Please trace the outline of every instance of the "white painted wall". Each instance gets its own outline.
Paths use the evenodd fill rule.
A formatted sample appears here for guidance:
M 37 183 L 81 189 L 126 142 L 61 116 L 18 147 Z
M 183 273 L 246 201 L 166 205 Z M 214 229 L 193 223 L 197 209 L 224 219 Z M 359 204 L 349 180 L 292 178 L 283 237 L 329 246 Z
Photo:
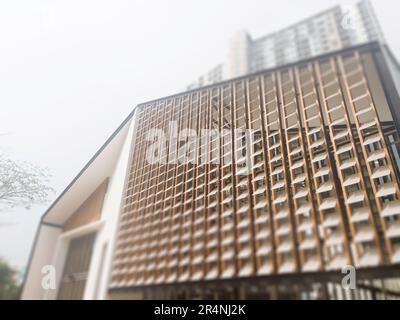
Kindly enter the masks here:
M 91 223 L 60 234 L 57 239 L 57 243 L 55 247 L 51 264 L 56 270 L 56 290 L 46 290 L 43 296 L 43 299 L 48 300 L 53 300 L 57 298 L 58 290 L 60 287 L 61 280 L 68 251 L 71 240 L 77 238 L 93 233 L 96 233 L 96 239 L 98 234 L 104 225 L 104 221 L 97 221 L 92 223 Z
M 107 299 L 108 283 L 110 276 L 113 254 L 118 226 L 122 197 L 123 194 L 133 136 L 136 115 L 134 116 L 130 124 L 130 127 L 119 157 L 109 183 L 103 206 L 101 219 L 104 226 L 98 233 L 96 239 L 91 262 L 85 291 L 84 295 L 84 299 Z
M 26 280 L 22 294 L 21 299 L 25 300 L 40 299 L 44 298 L 45 291 L 42 287 L 42 280 L 44 275 L 42 271 L 43 266 L 51 265 L 54 251 L 58 238 L 61 233 L 61 229 L 45 225 L 41 225 L 40 228 L 36 246 L 33 255 L 30 268 L 27 272 Z
M 43 278 L 42 269 L 44 265 L 51 265 L 55 268 L 56 274 L 56 288 L 59 288 L 66 257 L 71 239 L 77 238 L 89 233 L 96 232 L 96 236 L 83 299 L 106 299 L 113 255 L 113 251 L 115 244 L 120 212 L 122 198 L 128 166 L 131 147 L 133 139 L 135 121 L 136 115 L 126 124 L 128 128 L 118 155 L 114 161 L 113 168 L 108 177 L 109 181 L 107 191 L 104 198 L 104 202 L 100 221 L 95 222 L 63 233 L 61 228 L 54 227 L 50 227 L 46 225 L 41 225 L 32 260 L 26 279 L 21 299 L 56 299 L 58 290 L 43 290 L 41 283 Z M 73 214 L 74 209 L 71 208 L 71 212 L 65 214 Z M 98 172 L 102 172 L 102 168 L 97 168 Z M 90 193 L 95 190 L 84 190 Z

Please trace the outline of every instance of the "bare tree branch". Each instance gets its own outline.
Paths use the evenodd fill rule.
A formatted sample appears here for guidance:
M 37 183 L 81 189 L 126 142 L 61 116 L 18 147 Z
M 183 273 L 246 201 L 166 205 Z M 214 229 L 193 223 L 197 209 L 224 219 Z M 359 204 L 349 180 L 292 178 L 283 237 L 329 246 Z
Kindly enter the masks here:
M 44 204 L 47 202 L 48 194 L 54 190 L 48 186 L 50 177 L 48 171 L 32 164 L 25 162 L 12 160 L 0 153 L 0 205 L 6 208 L 11 208 L 21 206 L 23 206 L 29 209 L 31 205 L 38 204 Z

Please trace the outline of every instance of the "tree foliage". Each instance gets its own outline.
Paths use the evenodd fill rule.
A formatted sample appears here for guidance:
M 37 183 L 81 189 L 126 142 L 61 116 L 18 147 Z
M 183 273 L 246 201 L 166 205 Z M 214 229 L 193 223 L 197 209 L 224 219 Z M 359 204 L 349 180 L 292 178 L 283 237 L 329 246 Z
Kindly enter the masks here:
M 32 204 L 42 204 L 46 203 L 49 192 L 54 190 L 48 186 L 50 176 L 46 170 L 27 162 L 17 161 L 7 158 L 4 154 L 0 154 L 0 211 L 5 208 L 11 208 L 21 206 L 25 206 L 28 210 Z
M 10 266 L 4 259 L 0 258 L 0 300 L 13 300 L 18 299 L 20 288 L 17 283 L 18 271 Z

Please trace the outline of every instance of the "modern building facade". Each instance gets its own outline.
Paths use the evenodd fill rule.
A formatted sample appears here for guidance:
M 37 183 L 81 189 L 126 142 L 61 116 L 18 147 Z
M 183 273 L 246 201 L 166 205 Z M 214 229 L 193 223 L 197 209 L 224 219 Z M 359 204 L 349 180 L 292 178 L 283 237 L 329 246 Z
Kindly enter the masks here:
M 26 299 L 188 298 L 335 299 L 380 299 L 400 297 L 400 193 L 399 177 L 400 88 L 396 85 L 400 69 L 386 47 L 372 43 L 313 58 L 139 105 L 72 183 L 43 216 L 33 249 L 22 295 Z M 345 290 L 341 285 L 343 269 L 354 266 L 357 276 L 357 289 Z M 57 275 L 55 290 L 42 287 L 49 265 Z
M 279 66 L 338 50 L 365 43 L 376 41 L 384 43 L 384 38 L 373 8 L 369 0 L 349 2 L 345 5 L 340 5 L 320 13 L 286 28 L 254 39 L 245 31 L 239 32 L 231 39 L 227 57 L 225 61 L 193 82 L 187 89 L 191 89 L 220 82 L 220 81 Z

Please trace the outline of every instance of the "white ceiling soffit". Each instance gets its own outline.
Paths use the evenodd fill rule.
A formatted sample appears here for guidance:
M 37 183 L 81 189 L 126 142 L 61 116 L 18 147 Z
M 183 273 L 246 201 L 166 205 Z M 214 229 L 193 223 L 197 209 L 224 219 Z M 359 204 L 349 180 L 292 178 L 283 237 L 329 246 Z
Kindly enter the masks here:
M 105 179 L 111 175 L 113 171 L 119 156 L 130 126 L 132 113 L 121 126 L 90 161 L 86 166 L 63 192 L 54 202 L 46 212 L 43 217 L 43 222 L 53 224 L 62 225 L 80 206 L 95 190 Z

